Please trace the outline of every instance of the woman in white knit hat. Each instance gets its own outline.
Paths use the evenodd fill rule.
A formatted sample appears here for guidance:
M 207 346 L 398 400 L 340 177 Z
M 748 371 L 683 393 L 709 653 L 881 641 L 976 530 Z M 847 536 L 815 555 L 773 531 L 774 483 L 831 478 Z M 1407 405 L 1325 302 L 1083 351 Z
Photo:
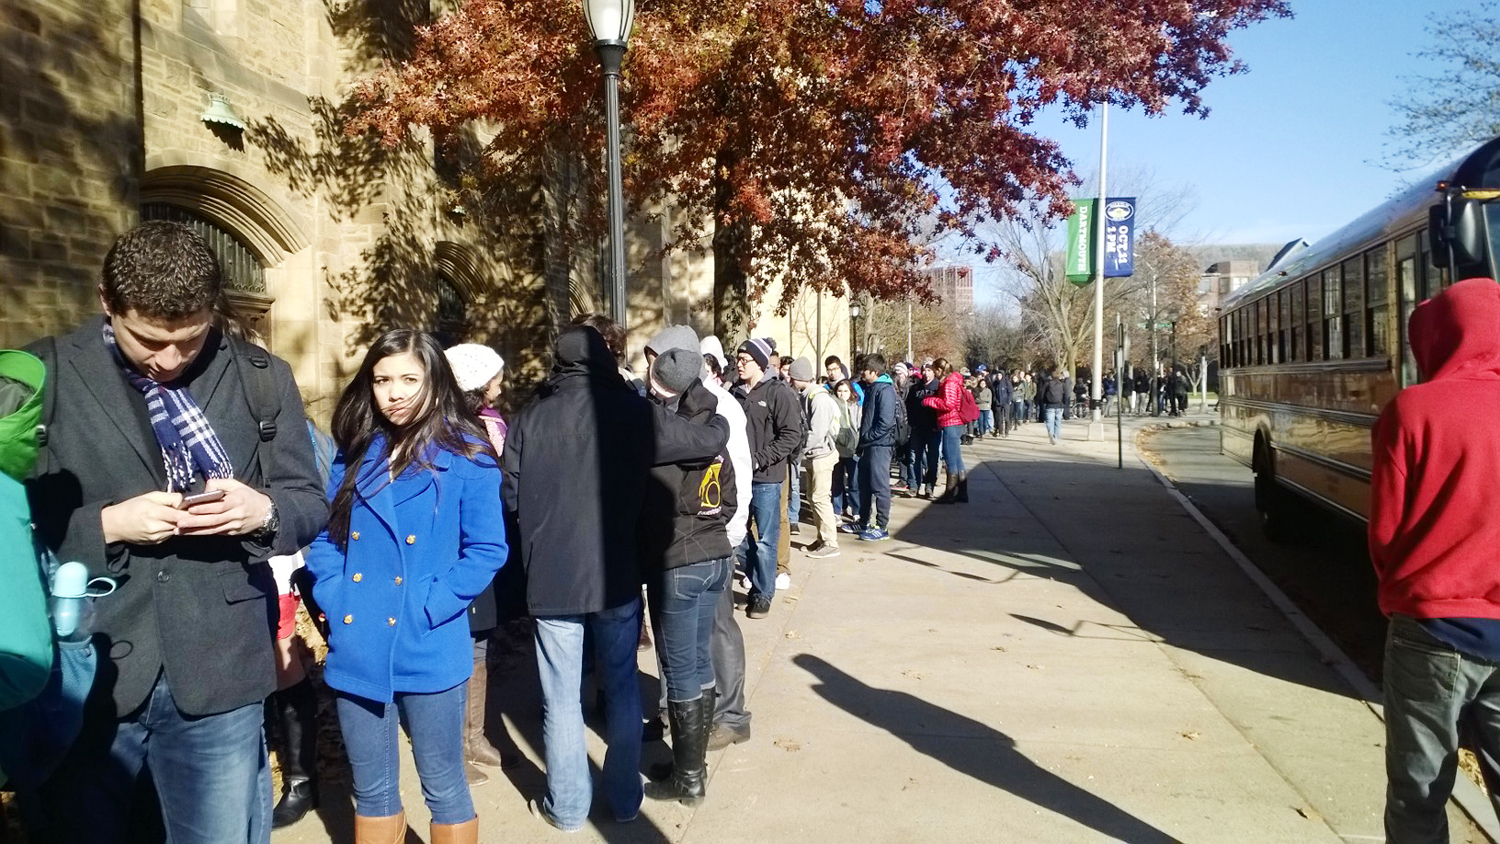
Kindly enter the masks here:
M 499 623 L 498 584 L 507 577 L 502 574 L 471 604 L 468 613 L 474 645 L 474 670 L 469 682 L 464 737 L 465 774 L 470 785 L 478 785 L 488 781 L 488 775 L 475 766 L 510 768 L 519 763 L 518 754 L 499 751 L 486 735 L 485 719 L 488 684 L 488 651 L 491 634 Z M 494 406 L 502 391 L 504 360 L 489 346 L 469 343 L 452 346 L 445 353 L 457 383 L 469 407 L 480 419 L 497 454 L 503 454 L 508 425 Z
M 445 353 L 460 389 L 468 400 L 471 407 L 485 424 L 490 439 L 497 453 L 503 453 L 507 425 L 494 406 L 502 391 L 504 364 L 502 357 L 490 347 L 479 344 L 458 344 L 447 349 Z

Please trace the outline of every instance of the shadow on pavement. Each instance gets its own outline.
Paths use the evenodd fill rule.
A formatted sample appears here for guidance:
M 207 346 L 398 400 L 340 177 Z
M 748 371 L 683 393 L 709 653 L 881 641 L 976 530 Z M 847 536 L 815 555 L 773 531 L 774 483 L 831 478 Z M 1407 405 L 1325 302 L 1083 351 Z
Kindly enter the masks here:
M 907 742 L 915 750 L 981 782 L 1023 798 L 1038 807 L 1076 821 L 1111 839 L 1147 844 L 1172 842 L 1176 839 L 1114 805 L 1036 765 L 1015 749 L 1015 742 L 1009 736 L 972 719 L 934 705 L 907 693 L 869 686 L 816 656 L 801 654 L 791 660 L 820 681 L 812 688 L 830 703 Z M 953 736 L 980 737 L 975 741 L 953 742 Z
M 1222 551 L 1145 466 L 1128 453 L 1124 469 L 1117 468 L 1115 452 L 1090 454 L 1018 438 L 998 444 L 992 441 L 962 449 L 970 480 L 970 504 L 924 506 L 893 538 L 914 547 L 891 549 L 885 556 L 980 583 L 1016 585 L 1031 577 L 1064 583 L 1113 612 L 1088 617 L 1089 610 L 1067 609 L 1055 617 L 1045 609 L 1016 618 L 1051 634 L 1075 638 L 1138 638 L 1199 653 L 1262 674 L 1344 697 L 1356 693 L 1334 673 L 1308 661 L 1313 651 L 1258 587 Z M 992 577 L 983 568 L 943 565 L 922 558 L 926 547 L 994 566 Z M 1065 428 L 1065 437 L 1078 436 L 1079 428 Z M 1121 624 L 1116 612 L 1126 616 L 1130 624 Z

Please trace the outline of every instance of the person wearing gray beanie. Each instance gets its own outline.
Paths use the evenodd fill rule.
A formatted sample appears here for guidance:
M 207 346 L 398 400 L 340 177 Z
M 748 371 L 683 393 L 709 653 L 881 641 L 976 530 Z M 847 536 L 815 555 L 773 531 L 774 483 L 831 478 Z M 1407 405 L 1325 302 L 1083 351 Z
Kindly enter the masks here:
M 688 390 L 699 377 L 703 367 L 702 356 L 693 347 L 677 347 L 657 355 L 650 366 L 650 386 L 653 393 L 668 400 L 674 399 Z
M 689 325 L 669 325 L 650 339 L 644 348 L 647 355 L 661 355 L 673 349 L 688 349 L 699 351 L 699 339 L 696 333 Z

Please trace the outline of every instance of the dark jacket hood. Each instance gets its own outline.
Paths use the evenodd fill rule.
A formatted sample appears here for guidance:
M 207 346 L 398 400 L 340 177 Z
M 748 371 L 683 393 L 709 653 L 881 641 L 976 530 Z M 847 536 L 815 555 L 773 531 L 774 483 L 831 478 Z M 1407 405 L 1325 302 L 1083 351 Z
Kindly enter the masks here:
M 595 330 L 586 326 L 576 326 L 565 330 L 559 337 L 556 344 L 553 369 L 548 379 L 548 385 L 554 389 L 562 382 L 571 378 L 590 377 L 623 384 L 614 359 L 601 335 Z
M 1428 382 L 1448 378 L 1500 378 L 1500 285 L 1489 279 L 1470 279 L 1458 283 L 1417 307 L 1410 318 L 1409 329 L 1412 350 L 1421 372 Z

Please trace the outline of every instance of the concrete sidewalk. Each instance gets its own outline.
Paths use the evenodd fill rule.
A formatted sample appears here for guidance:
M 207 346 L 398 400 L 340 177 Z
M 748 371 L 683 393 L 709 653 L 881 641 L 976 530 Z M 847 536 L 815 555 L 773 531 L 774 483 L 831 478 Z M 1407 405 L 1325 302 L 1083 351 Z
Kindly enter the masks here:
M 1049 445 L 1041 424 L 1025 425 L 1008 440 L 987 440 L 965 449 L 973 501 L 952 507 L 898 499 L 893 509 L 893 541 L 869 544 L 844 536 L 841 557 L 815 561 L 794 552 L 793 585 L 764 620 L 739 619 L 747 641 L 754 739 L 712 756 L 709 798 L 697 809 L 648 802 L 636 823 L 617 826 L 601 810 L 574 840 L 624 842 L 1188 841 L 1380 841 L 1384 784 L 1381 724 L 1134 455 L 1127 430 L 1125 470 L 1116 470 L 1112 421 L 1106 442 L 1085 442 L 1086 422 L 1070 422 L 1060 445 Z M 528 761 L 475 790 L 484 841 L 547 840 L 564 836 L 527 815 L 526 800 L 541 794 L 539 705 L 533 670 L 519 653 L 512 672 L 496 680 L 494 707 Z M 352 840 L 348 805 L 330 794 L 319 814 L 274 837 L 277 844 Z M 403 793 L 415 840 L 426 840 L 427 815 L 408 753 L 404 755 Z M 645 761 L 666 758 L 665 746 L 653 745 Z M 646 653 L 641 668 L 654 676 L 654 656 Z M 603 748 L 591 731 L 595 764 Z

